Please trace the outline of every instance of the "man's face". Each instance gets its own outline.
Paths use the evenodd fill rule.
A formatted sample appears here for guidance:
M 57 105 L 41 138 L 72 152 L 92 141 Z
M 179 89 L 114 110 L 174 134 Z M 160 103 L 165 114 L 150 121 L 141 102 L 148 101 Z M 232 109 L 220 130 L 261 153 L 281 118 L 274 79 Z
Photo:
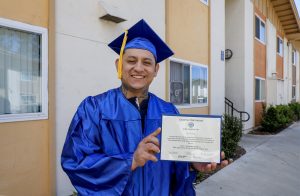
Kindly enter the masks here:
M 125 88 L 133 93 L 138 93 L 136 94 L 143 93 L 146 89 L 147 91 L 152 81 L 157 74 L 159 67 L 158 63 L 156 65 L 155 59 L 152 53 L 146 50 L 140 49 L 126 49 L 126 50 L 123 56 L 122 80 L 122 84 L 123 84 Z

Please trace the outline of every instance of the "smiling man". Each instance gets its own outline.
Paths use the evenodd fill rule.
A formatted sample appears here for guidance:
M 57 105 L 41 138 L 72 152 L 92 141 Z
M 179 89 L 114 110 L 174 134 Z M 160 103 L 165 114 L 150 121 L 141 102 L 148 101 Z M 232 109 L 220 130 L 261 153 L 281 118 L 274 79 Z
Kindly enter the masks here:
M 122 82 L 122 89 L 126 96 L 127 97 L 137 97 L 139 102 L 141 102 L 143 98 L 147 97 L 149 87 L 151 83 L 156 76 L 159 69 L 159 64 L 157 64 L 155 59 L 152 53 L 147 50 L 142 49 L 126 48 L 125 52 L 123 56 L 123 68 L 121 80 Z M 147 39 L 135 39 L 130 43 L 135 42 L 147 42 Z M 120 63 L 118 58 L 116 61 L 116 67 Z
M 121 87 L 113 89 L 99 95 L 86 98 L 80 105 L 71 123 L 63 150 L 61 160 L 63 169 L 68 175 L 72 183 L 80 195 L 164 195 L 195 195 L 193 184 L 196 174 L 194 169 L 208 171 L 216 167 L 215 163 L 210 164 L 164 161 L 160 161 L 160 149 L 162 114 L 177 114 L 178 112 L 173 104 L 164 101 L 148 91 L 149 87 L 159 70 L 159 63 L 174 54 L 169 48 L 147 24 L 143 19 L 108 45 L 121 57 L 115 61 L 118 72 L 118 76 L 121 80 Z M 227 165 L 227 161 L 223 161 L 222 165 Z

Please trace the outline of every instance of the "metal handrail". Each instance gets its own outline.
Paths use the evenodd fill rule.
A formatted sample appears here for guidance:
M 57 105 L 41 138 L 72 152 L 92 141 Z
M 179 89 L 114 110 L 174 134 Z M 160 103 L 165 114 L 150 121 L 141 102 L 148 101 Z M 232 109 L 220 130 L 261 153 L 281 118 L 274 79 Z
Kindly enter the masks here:
M 229 100 L 229 99 L 225 97 L 225 113 L 230 115 L 233 116 L 234 112 L 234 111 L 238 113 L 240 117 L 240 120 L 243 122 L 247 122 L 250 118 L 250 114 L 248 112 L 244 111 L 240 111 L 235 108 L 234 109 L 234 105 L 233 102 Z M 243 119 L 244 114 L 245 115 L 248 117 L 245 119 Z

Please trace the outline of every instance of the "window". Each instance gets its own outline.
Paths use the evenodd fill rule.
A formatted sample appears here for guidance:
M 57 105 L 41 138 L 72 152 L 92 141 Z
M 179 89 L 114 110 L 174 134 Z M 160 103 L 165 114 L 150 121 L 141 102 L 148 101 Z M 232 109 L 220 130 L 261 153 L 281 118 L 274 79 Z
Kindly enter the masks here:
M 265 23 L 257 16 L 255 16 L 255 37 L 263 43 L 265 43 Z
M 283 56 L 283 42 L 281 38 L 279 37 L 277 37 L 277 53 L 281 56 Z
M 292 99 L 296 99 L 296 85 L 293 85 L 292 88 Z
M 0 122 L 5 122 L 25 120 L 29 120 L 46 119 L 48 115 L 48 103 L 47 80 L 47 43 L 47 29 L 26 24 L 6 19 L 0 18 Z
M 296 63 L 296 51 L 294 49 L 292 52 L 292 64 L 295 65 Z
M 207 66 L 197 64 L 188 62 L 183 62 L 175 60 L 171 60 L 170 65 L 170 101 L 177 105 L 189 105 L 194 104 L 207 105 L 208 101 L 208 70 Z
M 255 100 L 257 101 L 261 101 L 265 100 L 265 79 L 259 78 L 255 78 Z
M 207 5 L 208 5 L 209 1 L 208 3 L 208 0 L 200 0 L 201 2 Z

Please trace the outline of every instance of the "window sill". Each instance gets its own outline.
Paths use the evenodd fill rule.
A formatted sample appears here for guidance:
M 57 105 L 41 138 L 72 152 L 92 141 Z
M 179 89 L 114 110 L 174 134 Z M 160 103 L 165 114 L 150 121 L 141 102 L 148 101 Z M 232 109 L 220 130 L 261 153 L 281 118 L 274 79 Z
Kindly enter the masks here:
M 175 105 L 176 108 L 181 109 L 197 108 L 204 107 L 208 107 L 208 106 L 207 102 L 206 104 L 195 104 L 181 105 Z
M 255 100 L 255 102 L 265 102 L 265 100 Z
M 276 52 L 279 57 L 283 58 L 283 54 L 282 54 L 278 52 Z
M 10 114 L 0 115 L 0 123 L 9 122 L 28 121 L 37 120 L 43 120 L 48 119 L 48 115 L 44 113 L 28 113 L 26 114 Z
M 255 36 L 255 40 L 256 40 L 262 44 L 265 45 L 267 44 Z

